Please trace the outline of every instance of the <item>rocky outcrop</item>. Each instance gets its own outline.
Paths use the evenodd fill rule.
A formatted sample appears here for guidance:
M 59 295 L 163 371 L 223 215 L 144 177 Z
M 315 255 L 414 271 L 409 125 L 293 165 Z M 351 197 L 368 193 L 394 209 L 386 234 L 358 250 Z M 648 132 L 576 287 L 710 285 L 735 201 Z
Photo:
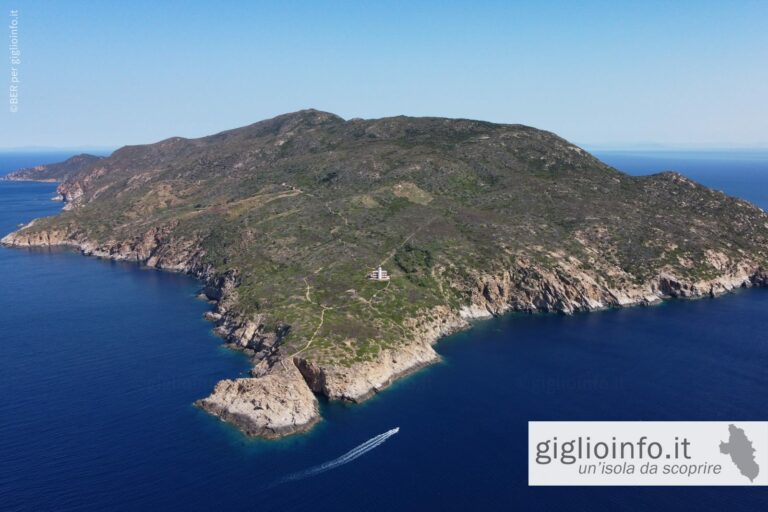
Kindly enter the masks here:
M 420 342 L 404 344 L 403 348 L 382 350 L 375 360 L 356 363 L 349 366 L 338 366 L 318 365 L 310 360 L 299 357 L 293 359 L 312 390 L 334 400 L 340 400 L 360 403 L 383 389 L 399 378 L 438 361 L 439 357 L 430 345 Z
M 107 169 L 101 166 L 92 166 L 88 172 L 80 173 L 76 173 L 65 180 L 57 186 L 57 192 L 65 202 L 64 210 L 70 210 L 76 208 L 84 197 L 86 190 L 91 187 L 93 182 L 106 173 Z
M 195 241 L 174 239 L 171 235 L 172 225 L 151 228 L 141 237 L 129 240 L 98 243 L 89 240 L 79 234 L 61 230 L 29 230 L 36 223 L 33 221 L 17 231 L 7 235 L 0 240 L 2 245 L 21 247 L 48 247 L 61 246 L 74 247 L 86 255 L 122 261 L 131 261 L 155 268 L 188 273 L 201 277 L 205 268 L 201 263 L 203 255 Z
M 63 246 L 76 246 L 80 245 L 76 241 L 71 239 L 65 231 L 57 230 L 51 230 L 31 231 L 28 229 L 35 225 L 35 220 L 24 226 L 20 229 L 5 236 L 0 240 L 0 244 L 8 246 L 23 247 L 40 247 Z
M 215 387 L 213 393 L 208 397 L 197 401 L 196 406 L 234 425 L 247 435 L 268 438 L 276 438 L 309 430 L 320 418 L 318 402 L 296 367 L 290 362 L 282 362 L 273 366 L 269 374 L 256 378 L 247 378 L 220 381 Z
M 439 306 L 425 312 L 420 317 L 411 319 L 405 322 L 405 326 L 412 335 L 411 340 L 403 340 L 402 346 L 382 350 L 377 356 L 375 360 L 363 361 L 347 366 L 320 364 L 305 357 L 293 357 L 294 361 L 312 390 L 331 399 L 360 403 L 384 389 L 398 379 L 439 361 L 440 357 L 431 346 L 441 338 L 469 326 L 469 320 L 476 317 L 466 314 L 461 314 L 445 306 Z
M 666 271 L 643 283 L 618 287 L 609 285 L 598 277 L 572 267 L 565 262 L 561 266 L 546 269 L 534 266 L 522 265 L 496 275 L 479 275 L 471 292 L 471 302 L 463 311 L 471 316 L 481 316 L 483 311 L 496 316 L 510 310 L 526 312 L 556 312 L 568 314 L 581 311 L 591 311 L 609 308 L 651 304 L 665 299 L 711 297 L 727 293 L 736 289 L 766 284 L 766 270 L 751 261 L 730 263 L 721 269 L 722 274 L 706 279 L 695 280 L 678 277 Z

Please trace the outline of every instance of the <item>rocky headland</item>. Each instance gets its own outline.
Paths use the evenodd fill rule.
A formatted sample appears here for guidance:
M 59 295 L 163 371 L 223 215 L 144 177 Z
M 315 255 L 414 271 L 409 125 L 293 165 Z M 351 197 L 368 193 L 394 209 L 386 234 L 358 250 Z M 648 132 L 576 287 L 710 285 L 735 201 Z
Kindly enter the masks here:
M 0 177 L 0 180 L 9 181 L 60 182 L 96 163 L 104 157 L 87 154 L 81 154 L 72 157 L 62 162 L 41 165 L 19 169 L 8 174 Z
M 515 311 L 568 313 L 647 304 L 670 298 L 713 297 L 737 288 L 768 285 L 768 215 L 759 208 L 670 172 L 642 178 L 626 176 L 553 134 L 522 126 L 433 118 L 395 118 L 347 121 L 325 112 L 301 111 L 201 139 L 170 139 L 152 145 L 128 147 L 66 179 L 58 188 L 68 205 L 59 216 L 37 220 L 2 239 L 4 246 L 70 246 L 88 255 L 136 262 L 150 267 L 193 274 L 204 283 L 203 292 L 216 306 L 207 316 L 229 345 L 253 357 L 252 377 L 221 382 L 197 405 L 250 435 L 272 438 L 308 430 L 320 419 L 316 393 L 332 400 L 361 402 L 402 376 L 440 360 L 432 345 L 441 337 L 469 326 L 471 320 Z M 389 282 L 368 281 L 366 272 L 381 263 L 392 273 Z

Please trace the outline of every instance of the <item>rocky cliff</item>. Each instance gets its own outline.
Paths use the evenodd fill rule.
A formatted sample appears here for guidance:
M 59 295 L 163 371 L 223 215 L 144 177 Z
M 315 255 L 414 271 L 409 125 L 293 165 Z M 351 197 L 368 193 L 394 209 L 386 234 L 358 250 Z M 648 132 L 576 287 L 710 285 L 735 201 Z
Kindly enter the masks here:
M 127 147 L 60 184 L 68 209 L 57 217 L 40 219 L 1 240 L 6 246 L 72 246 L 86 254 L 188 273 L 201 278 L 205 295 L 217 305 L 207 316 L 228 344 L 254 358 L 252 378 L 223 381 L 197 405 L 253 436 L 275 437 L 306 430 L 320 419 L 315 393 L 333 400 L 361 402 L 402 376 L 440 359 L 431 346 L 442 336 L 467 327 L 472 320 L 511 311 L 568 313 L 651 303 L 664 299 L 715 296 L 735 288 L 768 284 L 768 215 L 753 205 L 706 188 L 672 172 L 638 179 L 622 174 L 552 134 L 516 125 L 499 125 L 465 120 L 396 118 L 346 121 L 327 113 L 303 111 L 201 139 L 171 139 L 149 146 Z M 367 270 L 381 264 L 391 271 L 390 282 L 367 281 Z

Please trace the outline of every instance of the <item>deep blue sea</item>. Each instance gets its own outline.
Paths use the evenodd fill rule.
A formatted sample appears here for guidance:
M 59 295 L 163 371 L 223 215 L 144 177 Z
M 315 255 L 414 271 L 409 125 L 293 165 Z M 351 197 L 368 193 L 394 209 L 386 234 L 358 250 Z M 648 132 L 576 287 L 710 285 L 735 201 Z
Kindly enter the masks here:
M 719 299 L 669 302 L 659 306 L 574 315 L 513 315 L 477 323 L 474 329 L 446 338 L 437 347 L 445 361 L 402 381 L 360 407 L 323 403 L 324 421 L 309 434 L 277 442 L 247 440 L 235 430 L 191 406 L 194 400 L 209 393 L 216 380 L 246 375 L 250 366 L 243 356 L 223 348 L 201 316 L 211 306 L 195 298 L 199 285 L 192 278 L 82 256 L 65 250 L 0 249 L 0 511 L 83 510 L 248 510 L 374 511 L 383 510 L 711 510 L 752 511 L 768 509 L 767 488 L 528 488 L 527 483 L 527 421 L 532 420 L 768 420 L 768 290 L 744 290 Z M 768 207 L 768 155 L 756 153 L 600 153 L 600 158 L 635 175 L 673 168 L 695 179 Z M 49 201 L 56 185 L 0 182 L 0 232 L 5 233 L 32 218 L 56 213 L 61 204 Z M 287 476 L 333 459 L 397 425 L 401 431 L 358 459 L 310 478 L 272 485 Z M 50 160 L 51 155 L 0 155 L 0 173 Z

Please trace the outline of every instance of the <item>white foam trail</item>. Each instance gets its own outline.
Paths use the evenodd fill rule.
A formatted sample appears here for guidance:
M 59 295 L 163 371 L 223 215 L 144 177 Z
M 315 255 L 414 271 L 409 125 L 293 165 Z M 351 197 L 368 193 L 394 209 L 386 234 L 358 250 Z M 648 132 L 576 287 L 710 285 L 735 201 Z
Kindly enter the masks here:
M 297 473 L 288 476 L 277 482 L 275 485 L 292 481 L 300 480 L 317 475 L 348 463 L 354 460 L 384 443 L 386 440 L 399 432 L 399 426 L 374 437 L 358 446 L 341 456 L 333 460 Z

